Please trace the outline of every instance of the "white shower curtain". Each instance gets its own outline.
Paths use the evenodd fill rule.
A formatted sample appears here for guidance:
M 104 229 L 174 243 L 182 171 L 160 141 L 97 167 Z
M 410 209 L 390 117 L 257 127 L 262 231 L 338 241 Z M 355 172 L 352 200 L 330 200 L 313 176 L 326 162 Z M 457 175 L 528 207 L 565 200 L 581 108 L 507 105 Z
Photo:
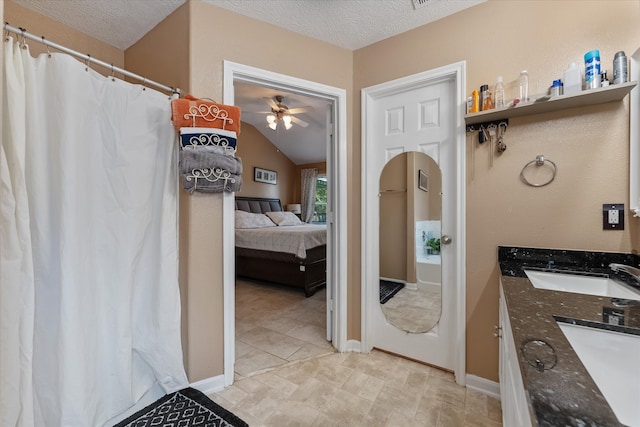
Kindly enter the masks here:
M 136 403 L 150 388 L 161 386 L 167 393 L 186 386 L 180 338 L 180 307 L 177 277 L 177 201 L 176 168 L 173 145 L 175 135 L 170 122 L 170 102 L 166 94 L 102 76 L 66 54 L 42 55 L 35 59 L 12 42 L 6 42 L 4 64 L 3 135 L 0 162 L 0 402 L 0 426 L 99 426 Z

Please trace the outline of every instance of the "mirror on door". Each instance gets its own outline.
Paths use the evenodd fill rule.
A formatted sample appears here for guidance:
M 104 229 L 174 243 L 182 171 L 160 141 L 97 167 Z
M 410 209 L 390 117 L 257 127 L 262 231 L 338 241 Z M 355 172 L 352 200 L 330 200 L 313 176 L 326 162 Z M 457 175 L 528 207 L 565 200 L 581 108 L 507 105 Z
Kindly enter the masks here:
M 441 287 L 442 283 L 440 246 L 442 201 L 442 180 L 439 166 L 430 156 L 419 152 L 405 152 L 391 159 L 385 166 L 380 177 L 380 223 L 379 227 L 380 279 L 380 306 L 388 322 L 401 330 L 411 333 L 424 333 L 430 331 L 439 321 L 442 308 Z

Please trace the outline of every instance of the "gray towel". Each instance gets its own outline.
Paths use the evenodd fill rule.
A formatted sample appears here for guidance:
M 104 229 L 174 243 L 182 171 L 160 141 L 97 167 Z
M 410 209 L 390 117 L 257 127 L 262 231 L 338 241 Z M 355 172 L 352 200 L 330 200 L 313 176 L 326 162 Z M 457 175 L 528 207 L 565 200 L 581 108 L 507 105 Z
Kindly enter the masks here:
M 219 168 L 227 171 L 235 175 L 242 175 L 242 162 L 240 158 L 235 157 L 204 150 L 182 150 L 180 152 L 179 169 L 181 174 L 190 174 L 193 170 L 200 169 L 210 169 Z
M 217 193 L 225 191 L 228 192 L 237 192 L 240 190 L 242 182 L 242 177 L 239 175 L 232 174 L 226 178 L 220 178 L 214 181 L 210 181 L 214 178 L 207 179 L 198 173 L 194 174 L 182 174 L 182 181 L 183 187 L 187 192 L 192 193 L 196 191 L 200 192 Z M 208 175 L 207 171 L 204 173 Z

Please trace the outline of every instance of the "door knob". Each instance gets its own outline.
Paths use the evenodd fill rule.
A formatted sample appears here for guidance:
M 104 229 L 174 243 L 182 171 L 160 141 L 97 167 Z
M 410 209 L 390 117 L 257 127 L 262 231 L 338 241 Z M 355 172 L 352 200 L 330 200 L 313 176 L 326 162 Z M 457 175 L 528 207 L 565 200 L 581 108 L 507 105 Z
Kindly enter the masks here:
M 441 239 L 441 243 L 444 244 L 450 244 L 452 241 L 452 237 L 448 235 L 443 235 Z

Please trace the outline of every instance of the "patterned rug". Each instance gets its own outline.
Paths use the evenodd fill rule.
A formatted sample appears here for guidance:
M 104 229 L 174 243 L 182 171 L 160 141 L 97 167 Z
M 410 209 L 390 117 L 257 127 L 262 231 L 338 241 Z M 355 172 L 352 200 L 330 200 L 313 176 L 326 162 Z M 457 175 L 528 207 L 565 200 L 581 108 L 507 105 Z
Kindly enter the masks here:
M 187 388 L 165 396 L 119 423 L 115 427 L 150 427 L 154 426 L 169 427 L 248 427 L 248 424 L 232 413 L 219 406 L 198 390 L 191 388 Z
M 392 298 L 398 292 L 404 287 L 403 283 L 394 282 L 385 280 L 380 280 L 380 304 L 384 304 Z

